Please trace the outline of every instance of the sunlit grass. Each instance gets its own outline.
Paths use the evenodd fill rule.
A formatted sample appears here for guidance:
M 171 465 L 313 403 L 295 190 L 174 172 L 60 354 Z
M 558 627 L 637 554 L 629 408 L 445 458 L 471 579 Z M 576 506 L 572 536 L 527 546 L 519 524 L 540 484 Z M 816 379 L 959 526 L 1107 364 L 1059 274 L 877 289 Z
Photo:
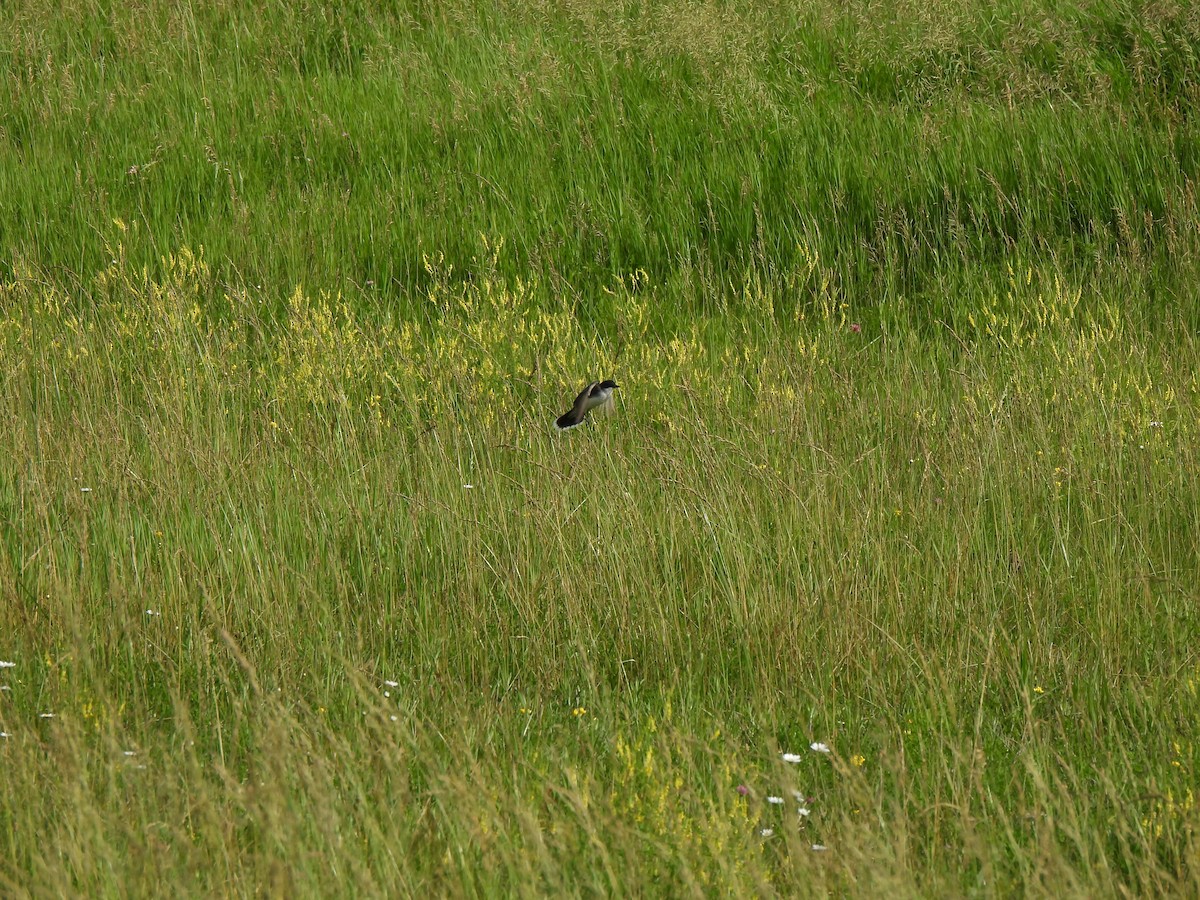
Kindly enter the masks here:
M 131 270 L 119 245 L 85 307 L 32 271 L 2 288 L 6 463 L 2 471 L 4 643 L 0 716 L 7 782 L 0 813 L 9 887 L 92 893 L 122 890 L 375 892 L 887 892 L 1188 890 L 1192 880 L 1196 698 L 1197 356 L 1191 337 L 1144 335 L 1116 303 L 1079 304 L 1081 288 L 1043 271 L 1013 272 L 1007 297 L 980 301 L 962 332 L 925 339 L 898 317 L 864 330 L 846 304 L 809 305 L 775 324 L 781 300 L 670 333 L 648 329 L 654 283 L 613 289 L 619 343 L 589 334 L 536 283 L 436 281 L 420 326 L 293 289 L 283 317 L 262 315 L 253 292 L 222 293 L 200 252 L 181 251 L 149 273 Z M 617 414 L 561 436 L 550 423 L 581 378 L 603 373 L 628 383 Z

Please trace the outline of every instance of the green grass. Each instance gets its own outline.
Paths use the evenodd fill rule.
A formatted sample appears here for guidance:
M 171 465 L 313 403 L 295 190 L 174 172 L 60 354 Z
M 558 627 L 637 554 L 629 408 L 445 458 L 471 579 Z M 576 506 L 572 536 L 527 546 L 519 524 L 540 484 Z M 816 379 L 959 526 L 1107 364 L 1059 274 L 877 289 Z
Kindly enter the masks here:
M 1195 894 L 1200 663 L 1200 347 L 1197 343 L 1196 94 L 1200 25 L 1190 7 L 1064 3 L 895 6 L 662 3 L 265 7 L 22 3 L 0 48 L 0 661 L 0 862 L 5 895 L 828 895 L 885 896 Z M 584 381 L 604 374 L 622 382 L 617 413 L 560 436 L 549 427 Z
M 462 2 L 385 8 L 364 3 L 307 11 L 287 3 L 254 12 L 237 4 L 71 4 L 64 15 L 24 2 L 0 49 L 0 216 L 0 260 L 20 259 L 79 278 L 107 264 L 114 217 L 145 226 L 134 261 L 151 263 L 182 245 L 206 247 L 222 282 L 345 291 L 367 303 L 413 307 L 430 283 L 422 257 L 440 254 L 461 273 L 482 253 L 481 238 L 509 240 L 506 275 L 537 274 L 589 310 L 612 279 L 645 268 L 682 308 L 705 307 L 734 291 L 749 267 L 782 281 L 803 266 L 802 243 L 821 252 L 845 291 L 870 302 L 903 293 L 936 319 L 954 310 L 941 279 L 982 276 L 1012 257 L 1051 257 L 1086 276 L 1112 259 L 1136 259 L 1141 290 L 1171 299 L 1181 261 L 1195 271 L 1194 188 L 1200 153 L 1194 117 L 1200 26 L 1191 8 L 1127 3 L 946 2 L 886 15 L 869 5 L 651 3 L 500 6 Z

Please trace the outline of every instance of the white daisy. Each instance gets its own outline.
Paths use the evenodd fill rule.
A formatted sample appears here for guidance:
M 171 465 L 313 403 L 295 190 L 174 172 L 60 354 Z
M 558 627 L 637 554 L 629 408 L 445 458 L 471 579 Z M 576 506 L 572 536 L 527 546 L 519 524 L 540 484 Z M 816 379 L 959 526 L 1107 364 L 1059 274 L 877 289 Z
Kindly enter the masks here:
M 831 752 L 830 747 L 826 744 L 822 742 L 814 742 L 810 744 L 810 749 L 816 752 L 829 754 Z
M 782 758 L 785 762 L 792 763 L 799 763 L 802 759 L 801 755 L 793 753 L 783 753 Z

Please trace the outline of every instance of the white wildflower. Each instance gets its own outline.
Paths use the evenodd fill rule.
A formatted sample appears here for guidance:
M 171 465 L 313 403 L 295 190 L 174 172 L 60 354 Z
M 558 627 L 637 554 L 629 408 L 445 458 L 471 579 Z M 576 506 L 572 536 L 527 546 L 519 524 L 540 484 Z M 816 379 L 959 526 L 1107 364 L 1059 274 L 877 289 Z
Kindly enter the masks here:
M 765 838 L 771 837 L 774 833 L 774 829 L 770 828 L 764 828 L 760 830 L 760 835 Z
M 822 742 L 814 742 L 810 744 L 810 749 L 816 752 L 829 754 L 831 752 L 830 747 L 826 744 Z
M 820 844 L 813 844 L 811 847 L 812 851 L 817 852 L 823 852 L 827 850 L 827 846 Z
M 793 753 L 782 753 L 782 759 L 788 763 L 799 763 L 802 759 L 801 755 Z
M 784 803 L 784 798 L 777 796 L 769 796 L 765 799 L 769 804 L 780 805 Z

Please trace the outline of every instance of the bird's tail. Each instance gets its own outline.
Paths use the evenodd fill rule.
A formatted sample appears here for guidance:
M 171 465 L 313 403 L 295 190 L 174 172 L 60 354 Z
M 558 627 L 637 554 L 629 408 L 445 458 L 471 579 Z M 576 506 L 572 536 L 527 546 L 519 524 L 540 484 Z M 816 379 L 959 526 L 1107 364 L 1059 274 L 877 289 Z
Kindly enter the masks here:
M 555 420 L 555 427 L 560 431 L 567 430 L 582 424 L 583 418 L 576 419 L 572 411 L 562 415 Z

